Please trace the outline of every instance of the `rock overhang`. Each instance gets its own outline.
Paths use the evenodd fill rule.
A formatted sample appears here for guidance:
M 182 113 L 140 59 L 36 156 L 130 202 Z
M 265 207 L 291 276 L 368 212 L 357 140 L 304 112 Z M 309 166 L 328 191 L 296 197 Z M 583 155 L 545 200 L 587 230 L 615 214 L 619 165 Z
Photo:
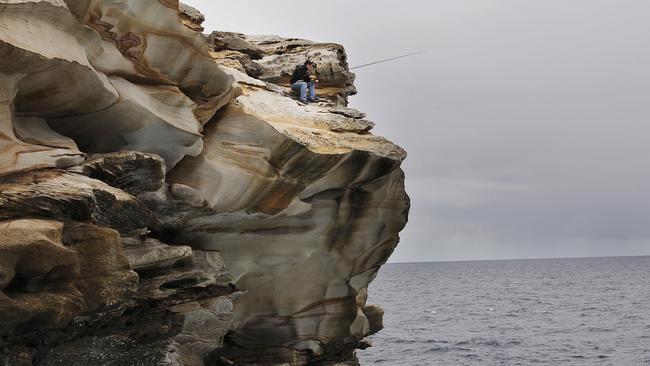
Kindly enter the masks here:
M 46 360 L 64 357 L 75 366 L 74 354 L 86 352 L 84 338 L 97 335 L 108 351 L 114 340 L 129 334 L 147 334 L 158 324 L 174 324 L 158 329 L 161 343 L 134 342 L 126 352 L 109 356 L 114 362 L 132 354 L 188 365 L 199 365 L 204 357 L 250 365 L 261 359 L 298 365 L 319 360 L 342 360 L 353 356 L 354 349 L 368 346 L 363 337 L 378 330 L 382 311 L 366 306 L 367 286 L 399 241 L 398 233 L 406 223 L 409 205 L 400 164 L 407 155 L 402 148 L 370 132 L 374 125 L 360 112 L 347 107 L 347 96 L 356 92 L 342 45 L 222 32 L 206 38 L 199 33 L 203 15 L 174 1 L 28 0 L 0 3 L 0 17 L 11 20 L 0 25 L 0 53 L 9 57 L 0 62 L 2 101 L 0 105 L 0 149 L 5 155 L 0 163 L 0 220 L 12 227 L 31 224 L 36 232 L 59 232 L 49 240 L 52 245 L 73 250 L 51 258 L 62 266 L 76 261 L 83 271 L 71 271 L 66 280 L 69 304 L 84 302 L 89 306 L 66 306 L 67 311 L 54 323 L 42 323 L 46 333 L 69 334 L 59 339 L 50 337 L 51 352 L 29 351 Z M 322 101 L 305 106 L 292 98 L 286 84 L 293 67 L 308 58 L 320 63 Z M 0 354 L 15 357 L 40 339 L 39 332 L 17 337 L 9 332 L 9 337 L 0 339 Z M 1 282 L 0 307 L 6 299 L 2 293 L 23 288 Z M 48 307 L 25 309 L 38 320 Z M 20 249 L 29 253 L 33 241 L 27 236 Z M 131 325 L 134 314 L 140 314 L 148 323 Z M 93 333 L 109 322 L 110 333 Z M 0 270 L 9 273 L 12 265 L 2 262 Z M 106 288 L 98 298 L 90 289 Z M 100 270 L 119 269 L 113 275 Z

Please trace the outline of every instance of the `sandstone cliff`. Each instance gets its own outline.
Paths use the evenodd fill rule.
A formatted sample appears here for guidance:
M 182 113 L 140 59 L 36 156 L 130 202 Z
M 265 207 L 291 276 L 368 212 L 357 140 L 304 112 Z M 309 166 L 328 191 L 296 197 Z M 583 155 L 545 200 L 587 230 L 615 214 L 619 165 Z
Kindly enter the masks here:
M 355 349 L 369 346 L 364 337 L 381 329 L 381 309 L 366 305 L 367 287 L 396 246 L 410 207 L 400 165 L 406 154 L 399 146 L 369 132 L 374 125 L 360 112 L 346 107 L 348 96 L 356 93 L 342 46 L 269 36 L 253 36 L 224 32 L 201 35 L 203 14 L 173 0 L 0 0 L 0 349 L 0 365 L 291 365 L 353 363 Z M 294 66 L 308 57 L 319 63 L 322 102 L 303 105 L 292 98 L 286 84 Z

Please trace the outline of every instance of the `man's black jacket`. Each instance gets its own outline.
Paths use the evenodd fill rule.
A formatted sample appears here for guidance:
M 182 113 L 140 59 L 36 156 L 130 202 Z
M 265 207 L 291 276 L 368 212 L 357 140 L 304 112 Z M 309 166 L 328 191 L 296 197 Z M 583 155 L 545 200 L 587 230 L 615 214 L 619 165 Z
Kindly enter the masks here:
M 300 65 L 295 68 L 291 80 L 291 84 L 296 83 L 294 82 L 301 81 L 310 82 L 311 80 L 309 73 L 306 66 L 304 65 Z

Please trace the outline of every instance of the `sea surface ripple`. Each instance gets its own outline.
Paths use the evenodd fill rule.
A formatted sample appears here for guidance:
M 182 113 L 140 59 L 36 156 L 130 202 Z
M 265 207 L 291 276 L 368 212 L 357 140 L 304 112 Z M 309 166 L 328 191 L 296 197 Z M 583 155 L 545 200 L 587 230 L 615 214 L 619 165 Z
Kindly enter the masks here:
M 599 258 L 388 264 L 382 268 L 378 277 L 371 285 L 369 303 L 380 305 L 386 312 L 384 319 L 385 329 L 371 338 L 374 347 L 358 353 L 362 365 L 619 365 L 627 366 L 650 365 L 650 257 L 619 257 L 615 258 Z

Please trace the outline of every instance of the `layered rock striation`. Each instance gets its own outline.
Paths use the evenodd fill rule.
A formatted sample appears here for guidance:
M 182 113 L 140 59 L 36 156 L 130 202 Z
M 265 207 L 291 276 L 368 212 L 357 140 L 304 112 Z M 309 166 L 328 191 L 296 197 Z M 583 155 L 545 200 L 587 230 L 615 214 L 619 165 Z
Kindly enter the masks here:
M 360 112 L 347 107 L 347 97 L 356 92 L 342 46 L 269 36 L 248 36 L 224 31 L 202 36 L 202 14 L 173 0 L 14 0 L 0 2 L 0 275 L 0 365 L 299 365 L 353 362 L 355 349 L 369 347 L 365 337 L 380 330 L 382 310 L 366 304 L 368 286 L 399 241 L 399 233 L 406 223 L 409 206 L 400 165 L 407 153 L 391 142 L 369 132 L 374 125 Z M 305 105 L 293 99 L 287 86 L 291 70 L 307 57 L 319 63 L 322 102 Z

